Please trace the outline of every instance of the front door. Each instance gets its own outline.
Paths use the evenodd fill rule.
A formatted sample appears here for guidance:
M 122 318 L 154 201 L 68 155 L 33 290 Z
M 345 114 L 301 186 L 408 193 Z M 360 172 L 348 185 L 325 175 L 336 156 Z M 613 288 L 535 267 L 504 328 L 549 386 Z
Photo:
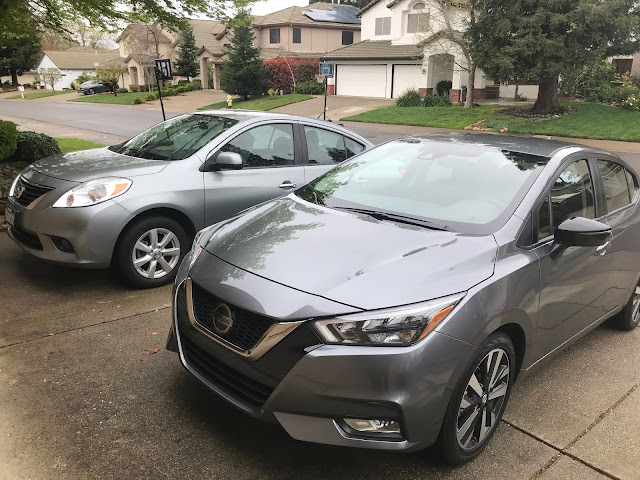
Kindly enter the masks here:
M 546 355 L 594 323 L 608 312 L 607 297 L 611 262 L 606 250 L 607 244 L 600 247 L 563 247 L 553 242 L 553 231 L 563 221 L 573 217 L 597 218 L 600 213 L 596 211 L 596 197 L 594 177 L 587 159 L 582 159 L 565 166 L 555 180 L 537 212 L 538 220 L 538 237 L 541 241 L 539 246 L 534 249 L 540 260 L 540 303 L 537 330 L 537 342 L 540 347 L 540 356 Z
M 204 173 L 205 199 L 205 222 L 208 226 L 230 217 L 247 208 L 270 199 L 286 194 L 305 183 L 304 168 L 301 164 L 299 150 L 296 146 L 293 123 L 270 123 L 254 127 L 239 134 L 220 148 L 218 152 L 232 152 L 240 154 L 243 161 L 243 168 L 239 170 L 223 170 Z

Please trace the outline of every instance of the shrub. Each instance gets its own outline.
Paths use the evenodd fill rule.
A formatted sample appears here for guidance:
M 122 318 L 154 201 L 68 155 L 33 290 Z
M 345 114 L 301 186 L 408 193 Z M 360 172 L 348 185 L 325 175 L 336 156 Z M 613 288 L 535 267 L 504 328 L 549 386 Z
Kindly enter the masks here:
M 425 107 L 431 107 L 450 106 L 453 104 L 448 96 L 438 95 L 440 96 L 429 96 L 425 97 L 423 105 Z
M 127 93 L 130 91 L 126 88 L 120 88 L 118 89 L 118 93 L 124 94 L 122 93 Z
M 634 94 L 631 94 L 627 99 L 622 102 L 622 106 L 627 109 L 629 110 L 636 111 L 640 111 L 640 96 L 638 96 Z
M 438 82 L 436 86 L 436 92 L 438 96 L 449 96 L 449 93 L 452 87 L 452 82 L 448 80 L 443 80 L 439 82 Z
M 177 94 L 186 93 L 188 91 L 186 87 L 187 86 L 180 86 L 175 89 Z
M 591 95 L 589 96 L 589 100 L 594 102 L 605 103 L 612 103 L 613 94 L 614 86 L 609 83 L 605 83 L 596 87 L 591 91 Z
M 23 86 L 26 88 L 30 88 L 33 86 L 29 83 L 25 83 Z
M 171 88 L 172 88 L 173 85 L 171 80 L 165 80 L 162 85 L 164 90 Z
M 270 98 L 275 98 L 280 94 L 280 90 L 276 89 L 269 89 L 267 92 Z
M 141 104 L 145 101 L 140 97 L 137 97 L 135 98 L 133 103 L 137 105 Z
M 408 89 L 399 96 L 396 101 L 396 106 L 401 107 L 419 107 L 423 106 L 423 104 L 419 91 L 414 89 Z
M 319 95 L 325 93 L 325 87 L 324 83 L 320 83 L 316 79 L 303 82 L 296 84 L 295 92 L 297 93 L 309 95 Z
M 6 161 L 16 152 L 18 135 L 16 124 L 12 122 L 0 120 L 0 162 Z
M 267 73 L 267 87 L 270 89 L 281 90 L 285 93 L 291 93 L 293 89 L 293 83 L 292 72 L 296 80 L 296 84 L 307 82 L 314 79 L 314 75 L 318 72 L 319 66 L 319 59 L 299 59 L 291 57 L 280 57 L 265 61 L 264 63 Z
M 138 86 L 136 85 L 130 85 L 129 90 L 132 92 L 137 92 L 138 90 Z
M 570 71 L 563 72 L 560 83 L 560 93 L 564 96 L 568 96 L 575 93 L 579 93 L 586 97 L 591 96 L 594 89 L 603 84 L 609 84 L 609 82 L 616 80 L 616 71 L 612 64 L 602 59 L 590 64 L 580 66 Z
M 189 84 L 189 80 L 184 79 L 180 79 L 178 82 L 178 86 L 186 85 Z
M 18 132 L 17 147 L 14 154 L 9 161 L 14 162 L 26 162 L 31 163 L 37 160 L 62 153 L 58 143 L 55 139 L 47 135 L 30 131 Z
M 171 88 L 167 90 L 166 93 L 167 96 L 173 96 L 177 94 L 176 90 L 177 89 Z
M 145 101 L 152 101 L 156 99 L 155 95 L 152 93 L 148 93 L 145 97 Z
M 141 92 L 146 92 L 147 90 L 147 86 L 143 84 L 139 85 L 138 86 L 138 91 Z
M 200 79 L 196 79 L 192 80 L 191 84 L 193 87 L 193 88 L 198 90 L 202 88 L 201 87 L 202 83 Z

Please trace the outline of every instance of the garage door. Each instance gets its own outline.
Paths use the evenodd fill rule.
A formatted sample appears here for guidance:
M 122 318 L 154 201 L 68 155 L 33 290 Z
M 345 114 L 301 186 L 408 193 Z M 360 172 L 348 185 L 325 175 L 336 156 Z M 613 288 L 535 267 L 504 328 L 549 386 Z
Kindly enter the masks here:
M 393 65 L 393 88 L 392 97 L 395 98 L 399 97 L 402 93 L 409 89 L 418 89 L 422 80 L 422 65 Z
M 386 89 L 386 65 L 337 65 L 336 72 L 336 95 L 352 96 L 373 97 L 385 98 Z

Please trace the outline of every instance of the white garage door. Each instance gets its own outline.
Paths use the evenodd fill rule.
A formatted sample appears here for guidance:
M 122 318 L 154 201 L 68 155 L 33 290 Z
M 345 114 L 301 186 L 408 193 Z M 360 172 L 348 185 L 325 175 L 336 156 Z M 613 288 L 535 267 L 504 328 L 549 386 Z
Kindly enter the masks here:
M 384 98 L 386 91 L 386 65 L 337 65 L 336 74 L 336 94 L 348 96 L 375 97 Z
M 422 80 L 422 65 L 394 65 L 393 68 L 394 75 L 393 76 L 393 88 L 392 97 L 395 98 L 399 97 L 404 92 L 409 89 L 418 89 Z

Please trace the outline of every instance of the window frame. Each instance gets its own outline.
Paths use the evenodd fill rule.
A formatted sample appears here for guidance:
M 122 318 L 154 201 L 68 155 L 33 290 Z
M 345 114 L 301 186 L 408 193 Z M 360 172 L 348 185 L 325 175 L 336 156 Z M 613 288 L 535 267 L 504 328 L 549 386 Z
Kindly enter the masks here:
M 270 28 L 269 31 L 269 43 L 273 45 L 274 44 L 280 44 L 281 42 L 281 30 L 278 26 L 274 28 Z M 273 35 L 276 31 L 277 33 L 277 42 L 273 42 Z
M 625 172 L 625 178 L 627 173 L 629 173 L 633 179 L 635 190 L 634 188 L 633 196 L 630 196 L 631 202 L 615 210 L 609 211 L 606 199 L 606 194 L 604 186 L 604 182 L 599 167 L 597 172 L 601 189 L 601 193 L 604 212 L 602 218 L 607 218 L 610 216 L 615 215 L 638 204 L 639 196 L 640 192 L 639 187 L 638 177 L 635 171 L 629 167 L 626 163 L 617 158 L 606 155 L 597 154 L 599 155 L 593 157 L 596 165 L 598 161 L 604 161 L 617 164 L 623 167 Z
M 378 17 L 375 19 L 374 30 L 374 36 L 387 36 L 391 35 L 391 16 L 387 16 L 383 17 Z M 378 20 L 382 21 L 381 22 L 381 33 L 377 34 L 377 28 Z M 388 20 L 389 28 L 389 32 L 385 34 L 385 20 Z
M 292 43 L 295 44 L 301 44 L 302 42 L 302 28 L 300 27 L 292 27 Z M 297 42 L 296 39 L 296 33 L 298 33 Z
M 342 30 L 342 44 L 343 46 L 352 45 L 354 44 L 354 31 L 352 30 Z M 351 39 L 350 43 L 345 43 L 345 34 L 350 34 L 350 39 Z

